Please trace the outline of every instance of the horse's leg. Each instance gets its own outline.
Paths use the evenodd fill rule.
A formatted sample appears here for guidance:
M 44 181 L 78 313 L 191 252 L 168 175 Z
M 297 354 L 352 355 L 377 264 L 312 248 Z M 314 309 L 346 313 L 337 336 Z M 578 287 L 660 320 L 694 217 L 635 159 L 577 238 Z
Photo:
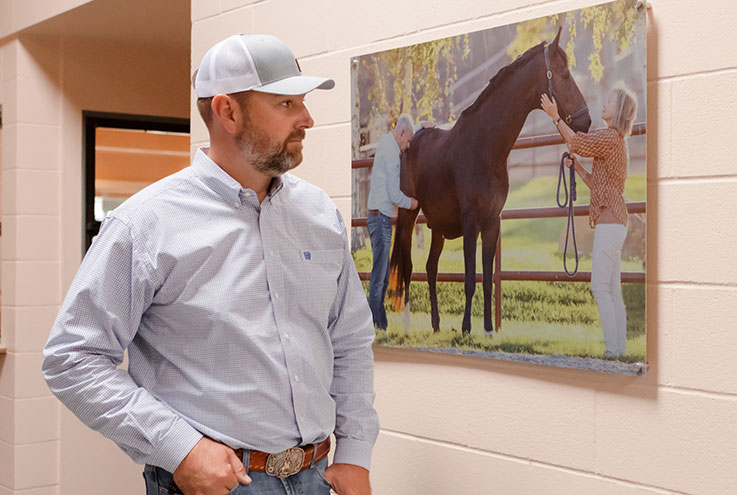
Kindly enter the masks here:
M 493 328 L 491 307 L 492 295 L 492 289 L 494 258 L 500 226 L 500 221 L 499 217 L 495 217 L 481 230 L 482 248 L 483 282 L 484 308 L 484 329 L 487 336 L 493 336 Z
M 476 254 L 477 242 L 479 231 L 474 222 L 466 220 L 463 229 L 463 242 L 465 269 L 465 293 L 466 301 L 462 329 L 463 333 L 470 333 L 471 329 L 471 317 L 472 299 L 475 291 L 476 277 Z
M 436 283 L 437 283 L 438 263 L 444 244 L 444 238 L 442 234 L 432 231 L 432 237 L 430 250 L 426 265 L 426 269 L 428 280 L 429 292 L 431 307 L 431 317 L 432 327 L 435 333 L 439 331 L 439 318 Z

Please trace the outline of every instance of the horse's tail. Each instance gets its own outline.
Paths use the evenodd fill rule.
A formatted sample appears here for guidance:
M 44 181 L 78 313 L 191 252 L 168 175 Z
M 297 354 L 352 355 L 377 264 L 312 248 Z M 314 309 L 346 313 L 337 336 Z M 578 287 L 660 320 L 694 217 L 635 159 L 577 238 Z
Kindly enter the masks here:
M 404 309 L 404 304 L 409 298 L 409 284 L 411 279 L 412 269 L 411 245 L 413 228 L 420 208 L 412 210 L 399 208 L 395 231 L 394 245 L 392 251 L 390 261 L 390 274 L 387 292 L 387 298 L 393 311 L 400 312 Z

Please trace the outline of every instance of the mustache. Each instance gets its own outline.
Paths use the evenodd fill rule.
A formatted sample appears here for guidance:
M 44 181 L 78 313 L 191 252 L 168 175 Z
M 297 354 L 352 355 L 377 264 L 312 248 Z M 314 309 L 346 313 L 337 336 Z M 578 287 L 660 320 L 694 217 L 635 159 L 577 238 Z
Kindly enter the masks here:
M 293 132 L 287 137 L 286 141 L 290 141 L 290 140 L 298 138 L 303 140 L 305 138 L 306 134 L 305 130 L 303 129 L 298 129 Z

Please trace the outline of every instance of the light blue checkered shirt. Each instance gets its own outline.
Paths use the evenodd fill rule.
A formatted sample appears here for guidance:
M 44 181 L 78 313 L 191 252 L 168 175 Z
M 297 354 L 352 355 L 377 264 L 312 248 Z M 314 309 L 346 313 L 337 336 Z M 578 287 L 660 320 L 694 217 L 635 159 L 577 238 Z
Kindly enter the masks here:
M 203 434 L 233 447 L 278 452 L 294 446 L 318 442 L 334 432 L 337 440 L 334 461 L 369 467 L 372 448 L 378 434 L 378 421 L 373 405 L 373 326 L 367 302 L 351 256 L 344 224 L 334 204 L 323 191 L 289 174 L 275 180 L 266 199 L 260 205 L 255 192 L 244 189 L 199 149 L 191 166 L 144 189 L 108 215 L 73 281 L 44 350 L 43 372 L 53 393 L 86 424 L 116 442 L 135 461 L 174 470 Z M 129 371 L 119 369 L 126 347 L 129 352 Z

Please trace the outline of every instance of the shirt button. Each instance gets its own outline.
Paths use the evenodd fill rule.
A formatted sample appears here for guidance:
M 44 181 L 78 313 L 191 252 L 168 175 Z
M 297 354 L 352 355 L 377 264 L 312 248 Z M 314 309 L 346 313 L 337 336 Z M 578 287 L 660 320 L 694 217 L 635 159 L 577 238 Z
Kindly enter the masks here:
M 274 292 L 274 297 L 275 299 L 279 299 L 279 297 L 280 297 L 278 292 Z
M 274 251 L 271 249 L 268 251 L 270 256 L 274 256 Z
M 290 338 L 289 334 L 284 334 L 284 336 L 285 340 L 289 340 Z
M 249 197 L 253 194 L 249 191 L 246 191 L 244 194 L 245 197 Z
M 299 382 L 299 376 L 297 375 L 295 375 L 294 378 L 296 382 Z

